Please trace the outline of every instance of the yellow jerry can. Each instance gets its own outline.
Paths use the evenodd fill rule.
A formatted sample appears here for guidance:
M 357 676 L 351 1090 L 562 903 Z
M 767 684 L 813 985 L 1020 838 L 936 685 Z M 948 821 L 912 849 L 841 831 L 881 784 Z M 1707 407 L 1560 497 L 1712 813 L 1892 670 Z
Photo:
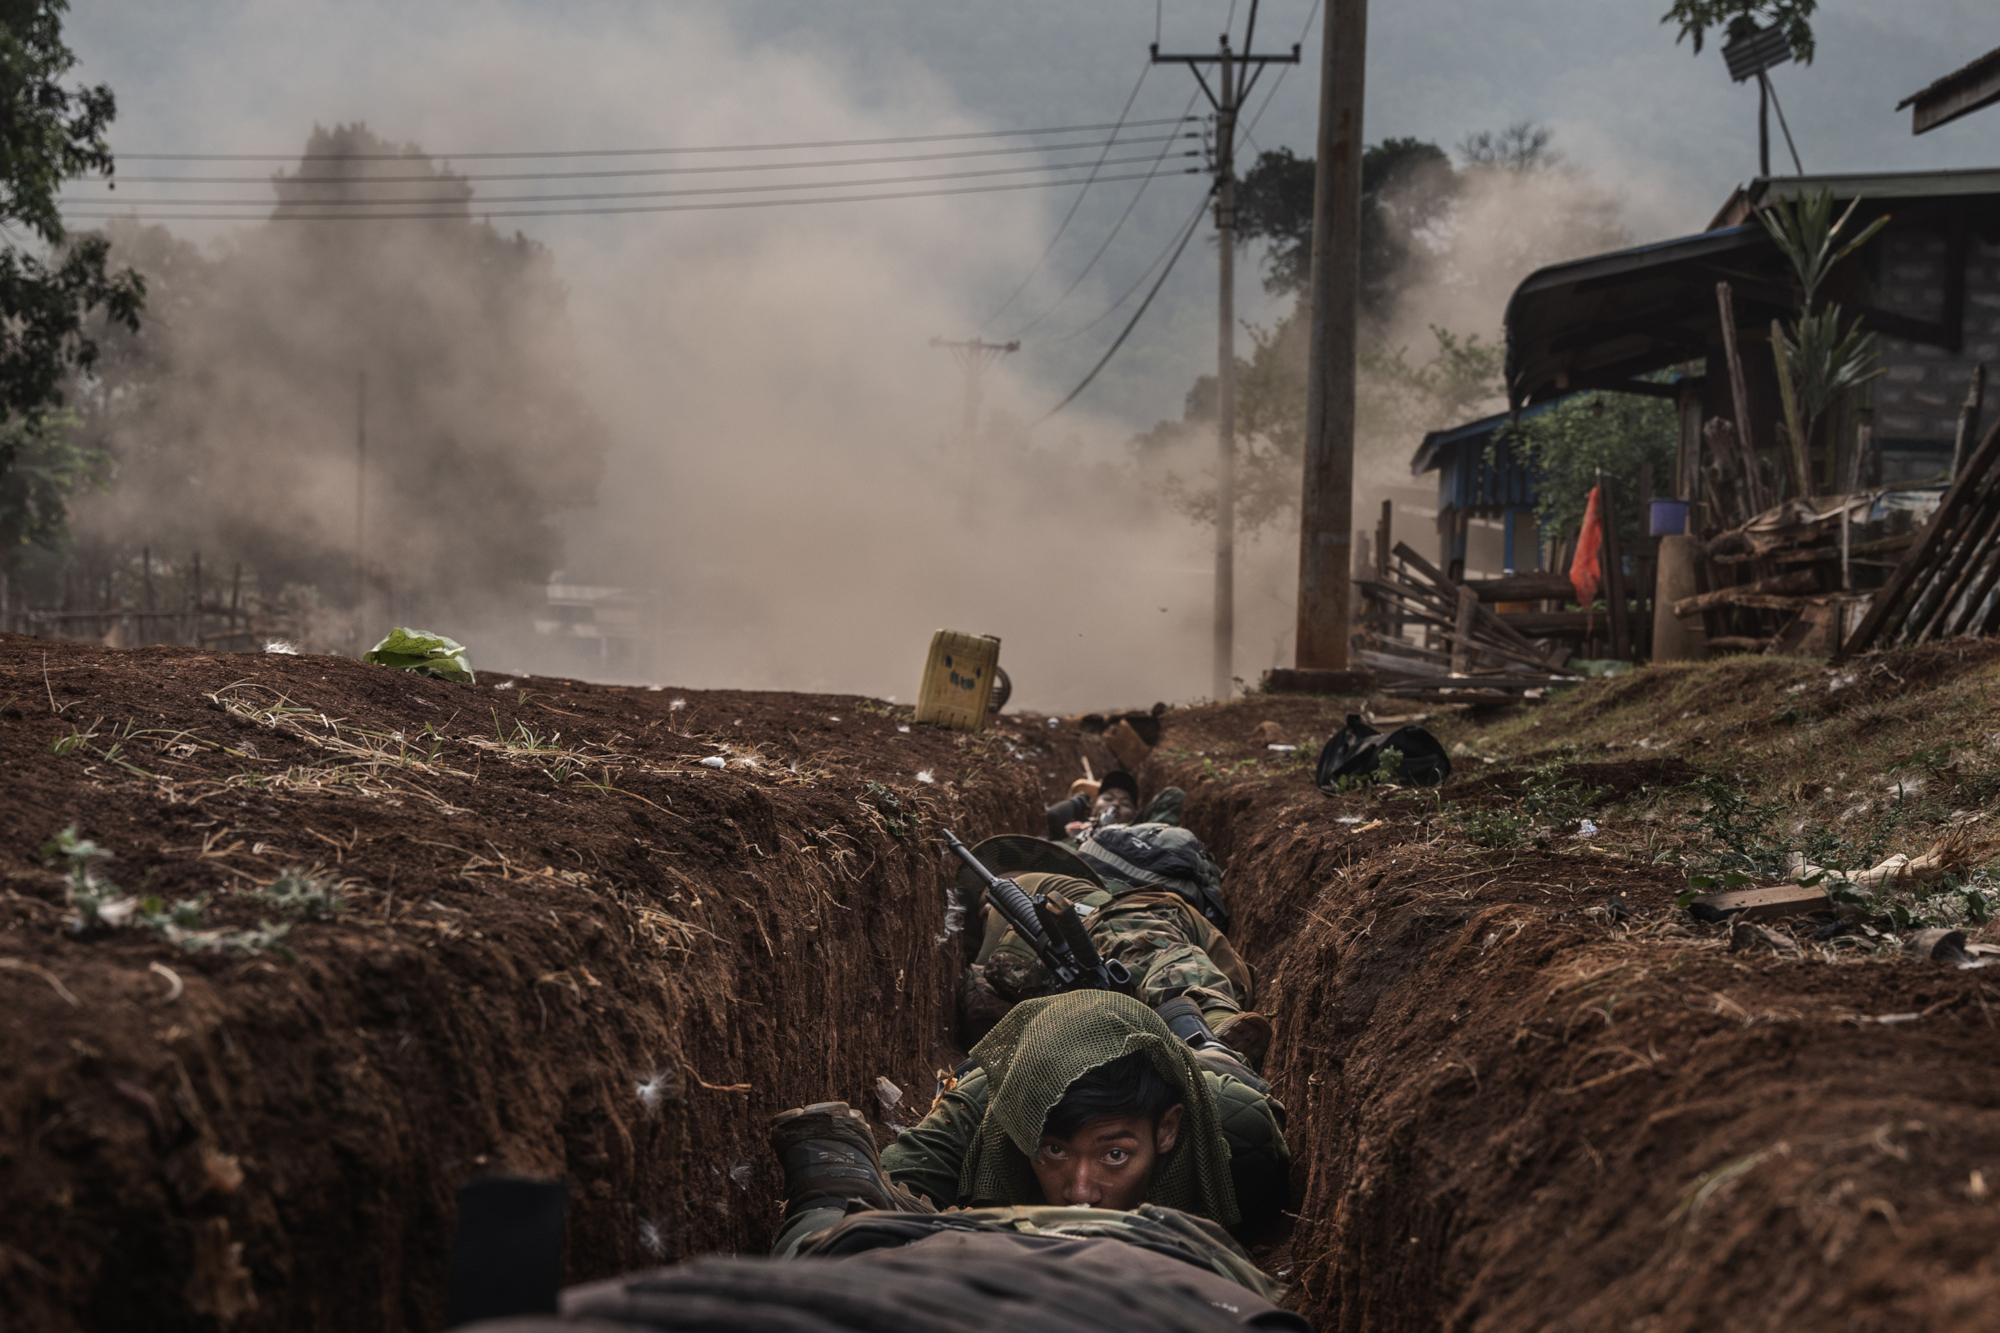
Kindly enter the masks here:
M 1000 640 L 992 636 L 964 634 L 940 629 L 933 636 L 918 695 L 916 721 L 958 730 L 977 731 L 985 726 L 995 681 Z

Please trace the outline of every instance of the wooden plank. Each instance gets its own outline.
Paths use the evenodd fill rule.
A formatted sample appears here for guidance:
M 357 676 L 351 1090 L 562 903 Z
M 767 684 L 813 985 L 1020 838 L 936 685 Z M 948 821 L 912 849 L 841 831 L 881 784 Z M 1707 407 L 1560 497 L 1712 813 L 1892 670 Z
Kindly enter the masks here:
M 1760 606 L 1769 597 L 1811 592 L 1816 587 L 1817 577 L 1811 570 L 1795 570 L 1787 573 L 1678 600 L 1672 606 L 1673 615 L 1680 616 L 1694 614 L 1725 606 Z
M 1473 589 L 1482 603 L 1555 600 L 1566 604 L 1574 600 L 1574 589 L 1566 575 L 1552 572 L 1530 572 L 1490 579 L 1468 580 L 1464 586 Z
M 1794 884 L 1774 887 L 1737 890 L 1710 895 L 1694 900 L 1724 913 L 1740 912 L 1743 919 L 1753 920 L 1790 918 L 1826 908 L 1829 902 L 1824 887 L 1807 887 Z
M 1907 550 L 1883 587 L 1874 594 L 1867 614 L 1849 642 L 1842 647 L 1843 658 L 1868 650 L 1893 614 L 1899 619 L 1909 610 L 1901 604 L 1918 574 L 1927 568 L 1948 527 L 1955 521 L 1958 509 L 1993 466 L 2000 449 L 2000 420 L 1995 420 L 1963 472 L 1956 477 L 1937 511 L 1914 545 Z
M 1453 675 L 1464 675 L 1470 667 L 1470 654 L 1473 625 L 1479 605 L 1477 594 L 1462 584 L 1458 590 L 1458 604 L 1450 660 Z

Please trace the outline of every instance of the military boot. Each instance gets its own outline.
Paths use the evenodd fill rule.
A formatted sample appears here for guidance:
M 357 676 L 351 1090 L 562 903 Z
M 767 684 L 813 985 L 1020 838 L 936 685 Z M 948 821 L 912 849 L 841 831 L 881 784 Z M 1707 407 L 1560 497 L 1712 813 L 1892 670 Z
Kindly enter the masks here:
M 1213 1023 L 1211 1029 L 1217 1038 L 1236 1052 L 1254 1069 L 1261 1069 L 1273 1037 L 1273 1027 L 1268 1018 L 1256 1012 L 1243 1011 L 1221 1017 Z
M 877 1209 L 896 1210 L 901 1206 L 891 1192 L 866 1120 L 844 1102 L 818 1103 L 778 1114 L 771 1122 L 770 1143 L 784 1174 L 787 1216 L 794 1216 L 813 1208 L 842 1207 L 851 1199 Z
M 1214 1072 L 1237 1078 L 1261 1093 L 1268 1092 L 1269 1086 L 1234 1049 L 1222 1041 L 1208 1027 L 1202 1012 L 1192 999 L 1182 996 L 1163 1002 L 1155 1011 L 1173 1033 L 1191 1047 L 1200 1062 Z

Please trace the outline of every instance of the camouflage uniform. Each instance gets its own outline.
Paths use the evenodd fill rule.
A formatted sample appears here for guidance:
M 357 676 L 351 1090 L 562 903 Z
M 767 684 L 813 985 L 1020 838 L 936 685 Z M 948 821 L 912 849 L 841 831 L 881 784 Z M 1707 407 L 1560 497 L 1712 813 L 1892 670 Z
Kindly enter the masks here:
M 1107 877 L 1103 889 L 1064 875 L 1020 875 L 1021 888 L 1031 895 L 1057 890 L 1074 903 L 1101 955 L 1124 963 L 1134 976 L 1136 996 L 1153 1008 L 1182 995 L 1194 1000 L 1212 1026 L 1252 1003 L 1252 973 L 1225 935 L 1174 890 L 1135 885 Z M 995 913 L 988 913 L 985 936 L 974 964 L 983 969 L 984 980 L 1005 1000 L 1013 1002 L 1048 993 L 1049 979 L 1032 948 Z

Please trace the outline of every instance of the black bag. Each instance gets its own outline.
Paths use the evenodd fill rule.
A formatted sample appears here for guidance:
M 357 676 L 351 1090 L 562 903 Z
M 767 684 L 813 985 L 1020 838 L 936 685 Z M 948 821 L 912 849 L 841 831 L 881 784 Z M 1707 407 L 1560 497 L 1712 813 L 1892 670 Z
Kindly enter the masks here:
M 1358 715 L 1349 715 L 1346 726 L 1329 740 L 1318 758 L 1315 783 L 1327 795 L 1336 795 L 1338 779 L 1377 772 L 1382 748 L 1396 749 L 1402 757 L 1396 781 L 1408 785 L 1427 786 L 1442 785 L 1450 775 L 1450 761 L 1442 744 L 1429 732 L 1415 726 L 1404 726 L 1386 735 L 1365 723 Z

